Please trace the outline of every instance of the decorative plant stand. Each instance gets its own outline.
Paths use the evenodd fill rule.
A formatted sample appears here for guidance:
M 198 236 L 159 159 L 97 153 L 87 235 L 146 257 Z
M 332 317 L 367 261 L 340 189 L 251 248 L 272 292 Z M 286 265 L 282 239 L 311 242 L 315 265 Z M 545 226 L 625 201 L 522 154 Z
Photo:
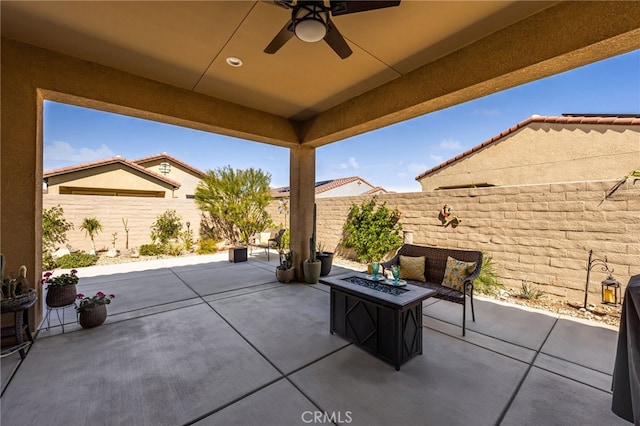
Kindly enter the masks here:
M 62 328 L 62 333 L 64 333 L 65 317 L 65 309 L 71 306 L 76 307 L 76 296 L 77 292 L 76 285 L 67 285 L 69 286 L 53 287 L 48 288 L 45 300 L 47 307 L 47 312 L 45 318 L 47 325 L 46 329 L 50 330 L 50 323 L 51 311 L 55 310 L 58 320 Z M 59 310 L 62 310 L 62 321 L 60 318 L 60 314 Z
M 47 324 L 46 328 L 47 332 L 50 328 L 50 323 L 51 311 L 55 311 L 58 321 L 60 324 L 62 329 L 62 333 L 64 333 L 65 319 L 65 313 L 66 309 L 73 306 L 75 310 L 76 305 L 75 301 L 67 305 L 52 307 L 47 305 L 47 312 L 45 316 L 45 320 Z M 62 318 L 61 320 L 60 310 L 62 310 Z
M 3 313 L 14 312 L 14 326 L 1 327 L 1 338 L 15 337 L 16 341 L 16 345 L 2 352 L 1 357 L 7 356 L 18 351 L 22 359 L 26 357 L 25 349 L 34 341 L 30 331 L 28 313 L 28 309 L 34 304 L 37 299 L 36 291 L 31 288 L 28 292 L 14 299 L 3 301 L 1 308 Z M 23 334 L 26 333 L 29 342 L 23 342 Z

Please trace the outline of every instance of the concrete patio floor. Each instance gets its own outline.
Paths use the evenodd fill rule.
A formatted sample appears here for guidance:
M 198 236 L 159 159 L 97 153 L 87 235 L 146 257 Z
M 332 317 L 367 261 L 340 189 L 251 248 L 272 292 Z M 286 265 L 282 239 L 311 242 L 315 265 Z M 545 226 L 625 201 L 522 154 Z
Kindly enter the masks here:
M 461 306 L 431 298 L 423 303 L 423 355 L 410 360 L 399 370 L 329 332 L 329 290 L 326 285 L 280 284 L 275 279 L 276 255 L 269 264 L 264 253 L 255 251 L 247 263 L 230 264 L 223 254 L 81 269 L 78 291 L 90 295 L 99 290 L 116 295 L 105 324 L 93 329 L 82 329 L 76 324 L 74 309 L 66 309 L 64 335 L 54 312 L 49 330 L 42 329 L 23 362 L 17 354 L 2 359 L 1 424 L 8 425 L 273 425 L 335 424 L 372 425 L 630 425 L 611 412 L 611 379 L 617 339 L 617 330 L 486 300 L 476 299 L 476 323 L 468 322 L 466 338 L 461 336 Z M 332 275 L 348 271 L 334 266 Z

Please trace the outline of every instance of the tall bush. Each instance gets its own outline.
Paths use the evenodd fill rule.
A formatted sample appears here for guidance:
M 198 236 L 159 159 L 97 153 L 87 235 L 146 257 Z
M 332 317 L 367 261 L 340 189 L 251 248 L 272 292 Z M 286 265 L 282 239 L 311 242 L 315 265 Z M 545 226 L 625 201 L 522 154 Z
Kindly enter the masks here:
M 364 202 L 360 205 L 352 204 L 346 221 L 343 228 L 343 238 L 342 245 L 348 248 L 353 248 L 359 259 L 366 262 L 378 261 L 391 251 L 399 248 L 403 242 L 400 233 L 403 227 L 399 221 L 401 214 L 396 208 L 392 210 L 386 207 L 386 202 L 377 206 L 377 198 L 373 197 L 370 201 Z
M 182 226 L 182 218 L 177 214 L 175 210 L 167 210 L 156 218 L 156 220 L 151 227 L 151 240 L 158 243 L 161 245 L 165 245 L 171 241 L 176 239 L 179 237 Z
M 74 229 L 74 225 L 65 219 L 63 208 L 59 205 L 47 209 L 43 209 L 42 218 L 42 228 L 43 234 L 42 238 L 43 244 L 43 252 L 49 252 L 55 249 L 56 244 L 64 244 L 67 240 L 66 233 L 70 230 Z
M 197 186 L 195 193 L 195 200 L 200 209 L 209 213 L 210 217 L 223 237 L 233 242 L 241 241 L 245 245 L 249 244 L 250 237 L 272 225 L 271 219 L 266 209 L 271 199 L 270 187 L 271 175 L 259 169 L 250 168 L 245 170 L 240 169 L 236 170 L 229 166 L 214 170 L 210 170 Z

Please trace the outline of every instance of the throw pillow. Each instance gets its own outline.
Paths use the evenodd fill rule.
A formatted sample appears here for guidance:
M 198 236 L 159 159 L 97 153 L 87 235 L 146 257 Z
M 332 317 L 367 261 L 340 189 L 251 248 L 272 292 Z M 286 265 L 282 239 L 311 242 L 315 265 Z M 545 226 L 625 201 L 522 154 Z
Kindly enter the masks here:
M 449 287 L 462 292 L 463 290 L 464 281 L 474 270 L 476 266 L 476 262 L 463 262 L 449 256 L 447 260 L 444 278 L 442 282 L 442 286 Z
M 267 244 L 269 239 L 271 238 L 271 233 L 269 232 L 261 232 L 260 235 L 260 243 L 265 244 Z
M 400 279 L 410 279 L 420 281 L 426 281 L 424 274 L 426 258 L 425 256 L 415 257 L 400 255 Z

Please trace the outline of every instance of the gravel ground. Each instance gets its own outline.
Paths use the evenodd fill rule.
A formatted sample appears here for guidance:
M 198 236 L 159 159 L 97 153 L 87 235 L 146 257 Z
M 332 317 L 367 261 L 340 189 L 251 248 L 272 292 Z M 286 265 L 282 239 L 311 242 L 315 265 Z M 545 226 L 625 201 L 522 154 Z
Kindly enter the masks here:
M 541 298 L 530 300 L 518 297 L 519 290 L 513 289 L 503 289 L 496 295 L 482 295 L 483 297 L 496 299 L 507 303 L 511 303 L 544 310 L 555 313 L 605 324 L 612 326 L 619 327 L 621 312 L 621 306 L 616 307 L 607 305 L 588 305 L 588 309 L 583 309 L 583 302 L 574 300 L 567 300 L 544 294 Z M 105 265 L 152 260 L 160 258 L 170 258 L 173 256 L 146 256 L 132 257 L 130 252 L 122 252 L 119 256 L 112 258 L 106 257 L 104 253 L 98 253 L 99 257 L 98 261 L 95 265 Z M 340 266 L 350 268 L 356 270 L 365 270 L 367 265 L 335 256 L 334 259 L 334 264 Z

